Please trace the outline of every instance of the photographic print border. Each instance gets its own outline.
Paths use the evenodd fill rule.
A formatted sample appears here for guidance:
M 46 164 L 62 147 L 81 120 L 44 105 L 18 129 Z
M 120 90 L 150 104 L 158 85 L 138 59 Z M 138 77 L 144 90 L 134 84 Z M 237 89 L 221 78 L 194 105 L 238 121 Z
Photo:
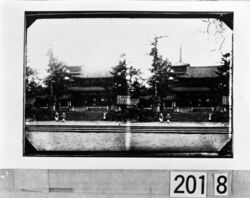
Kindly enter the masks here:
M 23 156 L 36 157 L 147 157 L 163 157 L 167 158 L 171 157 L 178 158 L 218 158 L 214 156 L 202 156 L 198 155 L 188 156 L 184 155 L 180 152 L 181 153 L 175 153 L 172 155 L 166 155 L 159 152 L 153 152 L 137 153 L 136 151 L 132 153 L 122 152 L 112 152 L 110 153 L 106 151 L 102 152 L 84 151 L 77 152 L 73 151 L 65 152 L 66 151 L 60 152 L 29 152 L 28 145 L 25 139 L 25 76 L 25 70 L 27 63 L 27 30 L 30 25 L 38 19 L 58 19 L 81 18 L 129 18 L 133 19 L 144 18 L 152 19 L 171 18 L 207 18 L 209 17 L 223 20 L 224 24 L 225 23 L 233 30 L 234 23 L 233 20 L 234 16 L 234 12 L 227 12 L 223 11 L 219 12 L 218 11 L 214 12 L 213 11 L 209 12 L 193 12 L 179 11 L 175 12 L 163 11 L 26 11 L 24 15 L 24 50 L 23 83 L 24 87 L 23 94 Z M 234 43 L 232 42 L 232 58 L 230 78 L 230 101 L 231 103 L 229 111 L 229 129 L 232 135 L 232 149 L 231 147 L 232 156 L 229 157 L 233 158 L 234 151 L 233 146 L 234 139 L 233 128 L 233 72 L 234 68 L 233 66 L 234 62 L 233 61 L 234 57 L 233 48 Z M 228 158 L 228 157 L 219 156 L 219 158 Z M 231 39 L 233 40 L 234 36 L 234 32 Z

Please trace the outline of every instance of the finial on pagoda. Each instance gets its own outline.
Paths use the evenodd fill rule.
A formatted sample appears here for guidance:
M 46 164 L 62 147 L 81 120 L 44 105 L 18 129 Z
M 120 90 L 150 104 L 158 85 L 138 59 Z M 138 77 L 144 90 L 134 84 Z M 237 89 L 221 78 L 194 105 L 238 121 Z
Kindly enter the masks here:
M 182 62 L 182 45 L 180 45 L 180 57 L 179 62 Z

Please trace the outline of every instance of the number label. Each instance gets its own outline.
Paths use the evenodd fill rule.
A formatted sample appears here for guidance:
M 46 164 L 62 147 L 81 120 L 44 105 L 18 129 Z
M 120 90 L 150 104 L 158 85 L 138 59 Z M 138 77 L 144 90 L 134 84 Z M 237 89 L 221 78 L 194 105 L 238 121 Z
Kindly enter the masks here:
M 214 195 L 217 196 L 228 196 L 228 173 L 215 173 L 214 176 Z
M 170 179 L 170 196 L 173 197 L 202 197 L 200 198 L 206 197 L 207 172 L 171 172 Z

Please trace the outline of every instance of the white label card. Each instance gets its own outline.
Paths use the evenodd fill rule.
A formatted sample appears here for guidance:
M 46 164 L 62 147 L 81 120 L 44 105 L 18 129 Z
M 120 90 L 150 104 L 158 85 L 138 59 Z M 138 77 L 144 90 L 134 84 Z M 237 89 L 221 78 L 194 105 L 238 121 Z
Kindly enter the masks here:
M 207 185 L 207 173 L 205 172 L 171 172 L 170 179 L 170 196 L 173 197 L 194 197 L 201 198 L 206 197 Z
M 228 173 L 215 173 L 214 176 L 214 195 L 217 196 L 228 196 L 228 184 L 229 180 L 228 179 Z

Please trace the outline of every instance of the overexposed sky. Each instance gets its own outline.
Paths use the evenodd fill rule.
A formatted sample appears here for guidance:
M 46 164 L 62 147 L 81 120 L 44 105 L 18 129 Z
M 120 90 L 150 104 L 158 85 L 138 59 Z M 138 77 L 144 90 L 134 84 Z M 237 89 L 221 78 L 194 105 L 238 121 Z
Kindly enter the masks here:
M 149 75 L 149 69 L 152 63 L 152 58 L 149 54 L 151 47 L 150 43 L 152 42 L 155 36 L 168 36 L 159 40 L 159 52 L 164 58 L 168 58 L 172 63 L 179 62 L 179 50 L 181 44 L 182 46 L 182 58 L 183 62 L 189 63 L 193 66 L 201 66 L 216 65 L 220 64 L 221 53 L 231 52 L 232 48 L 232 31 L 223 23 L 223 33 L 215 33 L 218 29 L 212 24 L 207 32 L 208 23 L 203 20 L 207 19 L 116 19 L 109 18 L 97 19 L 89 19 L 39 19 L 28 28 L 27 35 L 27 57 L 28 65 L 37 70 L 40 77 L 46 76 L 46 70 L 48 66 L 49 57 L 47 53 L 50 47 L 53 49 L 54 56 L 65 63 L 70 66 L 83 65 L 83 74 L 86 76 L 104 76 L 109 73 L 112 67 L 117 65 L 121 55 L 125 53 L 128 64 L 141 69 L 145 78 Z

